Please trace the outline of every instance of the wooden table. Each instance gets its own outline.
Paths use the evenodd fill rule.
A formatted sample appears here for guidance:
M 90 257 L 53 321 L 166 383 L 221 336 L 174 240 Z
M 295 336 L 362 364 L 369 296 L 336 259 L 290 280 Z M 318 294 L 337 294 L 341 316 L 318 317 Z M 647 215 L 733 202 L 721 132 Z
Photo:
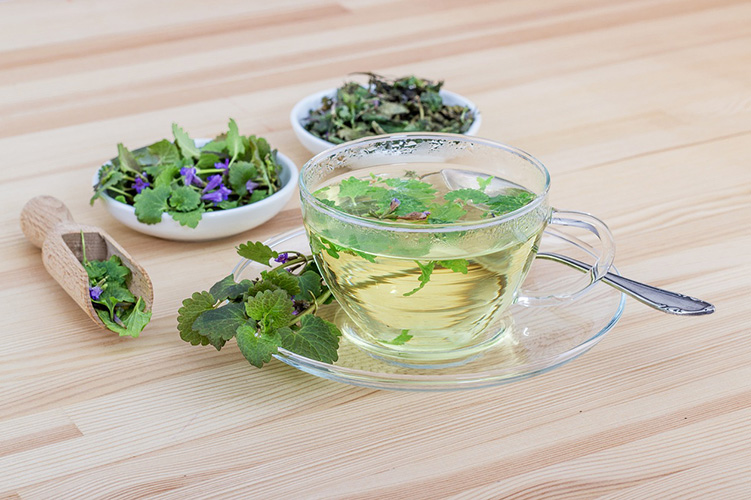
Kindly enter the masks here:
M 10 0 L 0 3 L 0 111 L 2 328 L 0 332 L 0 498 L 529 498 L 751 498 L 751 336 L 749 330 L 751 167 L 751 3 L 738 0 L 565 0 L 554 2 L 339 0 L 111 2 Z M 485 114 L 480 135 L 520 147 L 539 157 L 552 171 L 554 206 L 593 212 L 608 222 L 617 239 L 617 266 L 630 277 L 709 300 L 718 307 L 712 316 L 689 318 L 661 314 L 630 299 L 621 321 L 594 350 L 568 365 L 533 379 L 489 389 L 448 393 L 389 392 L 345 385 L 304 374 L 276 361 L 260 371 L 247 364 L 233 343 L 220 352 L 183 343 L 176 332 L 176 312 L 182 299 L 225 275 L 237 261 L 232 247 L 249 239 L 263 239 L 300 224 L 298 200 L 266 225 L 236 237 L 200 244 L 164 241 L 141 235 L 115 222 L 100 204 L 89 208 L 90 180 L 98 165 L 112 156 L 119 141 L 133 148 L 167 136 L 174 120 L 198 137 L 215 134 L 234 116 L 242 130 L 261 134 L 300 165 L 311 156 L 295 139 L 287 118 L 292 105 L 305 94 L 341 84 L 350 72 L 370 70 L 396 76 L 412 73 L 447 80 L 447 88 L 472 98 Z M 149 272 L 155 287 L 154 319 L 139 339 L 121 339 L 97 329 L 45 272 L 38 251 L 23 238 L 18 216 L 25 201 L 42 193 L 62 198 L 79 222 L 98 225 L 113 235 Z

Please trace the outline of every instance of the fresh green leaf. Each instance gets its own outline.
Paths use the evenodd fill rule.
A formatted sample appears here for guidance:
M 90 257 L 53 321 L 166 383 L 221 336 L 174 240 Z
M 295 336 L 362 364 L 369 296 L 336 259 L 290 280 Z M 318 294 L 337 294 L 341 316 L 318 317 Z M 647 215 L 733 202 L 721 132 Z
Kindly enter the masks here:
M 109 259 L 104 261 L 100 260 L 94 260 L 85 262 L 84 267 L 91 281 L 97 282 L 105 278 L 110 282 L 125 284 L 127 280 L 131 276 L 131 272 L 129 268 L 123 264 L 119 256 L 113 254 Z
M 181 339 L 194 345 L 208 345 L 212 341 L 207 337 L 201 334 L 193 328 L 193 324 L 198 317 L 206 311 L 212 310 L 216 302 L 209 292 L 195 292 L 190 298 L 186 299 L 182 302 L 182 306 L 178 311 L 178 328 Z M 217 350 L 221 349 L 222 345 L 216 344 L 212 344 Z
M 223 346 L 226 341 L 234 337 L 239 327 L 248 323 L 248 325 L 255 329 L 255 321 L 248 319 L 245 314 L 245 306 L 241 303 L 229 303 L 223 306 L 203 312 L 196 318 L 192 325 L 192 329 L 198 332 L 198 334 L 209 339 L 210 343 L 219 349 Z
M 273 291 L 268 290 L 261 292 L 250 298 L 245 303 L 246 311 L 249 317 L 257 321 L 260 329 L 262 333 L 266 333 L 272 330 L 280 328 L 287 325 L 294 316 L 293 312 L 294 308 L 291 298 L 287 292 L 283 290 L 278 289 Z
M 371 188 L 371 183 L 365 180 L 358 179 L 354 177 L 343 180 L 339 185 L 340 188 L 339 193 L 339 198 L 349 198 L 354 202 L 357 197 L 364 196 Z
M 420 283 L 418 287 L 414 289 L 409 292 L 402 294 L 405 296 L 410 296 L 414 294 L 421 289 L 429 282 L 436 263 L 435 261 L 430 261 L 425 264 L 420 263 L 419 261 L 415 261 L 421 271 L 421 275 L 418 279 Z
M 169 199 L 169 205 L 174 209 L 181 212 L 189 212 L 195 210 L 201 203 L 201 196 L 198 191 L 188 186 L 180 186 L 174 189 L 173 189 Z
M 244 161 L 239 161 L 232 164 L 229 169 L 229 182 L 231 187 L 238 195 L 243 196 L 247 193 L 246 185 L 248 181 L 257 179 L 259 175 L 257 168 L 252 163 Z
M 300 292 L 293 297 L 297 300 L 311 301 L 321 293 L 321 276 L 316 272 L 312 270 L 307 270 L 298 277 Z
M 108 312 L 100 309 L 96 309 L 97 314 L 108 329 L 122 336 L 138 337 L 140 333 L 150 321 L 152 313 L 151 311 L 145 311 L 145 304 L 140 297 L 135 305 L 131 309 L 122 321 L 122 325 L 115 322 L 111 317 Z
M 490 185 L 492 183 L 493 177 L 489 176 L 485 178 L 481 177 L 477 177 L 477 179 L 480 190 L 484 192 Z
M 293 296 L 300 293 L 300 286 L 297 277 L 280 269 L 279 270 L 269 271 L 262 271 L 261 274 L 262 279 L 275 285 L 279 288 L 287 292 L 291 296 Z
M 170 187 L 165 186 L 161 186 L 156 188 L 146 188 L 139 194 L 135 196 L 135 213 L 138 220 L 143 223 L 148 224 L 155 224 L 161 222 L 162 214 L 169 209 L 167 201 L 171 193 Z
M 236 248 L 239 256 L 255 262 L 261 263 L 270 267 L 269 261 L 274 258 L 278 257 L 279 254 L 266 245 L 260 242 L 247 242 Z
M 122 143 L 118 143 L 117 147 L 118 149 L 118 157 L 120 168 L 135 174 L 139 174 L 141 170 L 141 167 L 138 163 L 133 155 Z
M 326 363 L 332 363 L 338 360 L 337 350 L 341 333 L 335 325 L 319 317 L 311 315 L 301 317 L 301 327 L 297 329 L 284 328 L 278 331 L 281 337 L 281 346 L 285 349 L 305 357 Z
M 234 159 L 245 153 L 245 148 L 241 139 L 236 122 L 232 119 L 229 120 L 228 131 L 226 138 L 226 146 L 231 157 Z
M 237 344 L 244 357 L 254 366 L 261 368 L 263 365 L 271 360 L 272 355 L 276 353 L 282 342 L 280 332 L 290 329 L 286 327 L 268 334 L 261 334 L 253 325 L 248 323 L 241 326 L 237 329 L 236 338 Z
M 220 157 L 215 153 L 211 152 L 202 151 L 198 160 L 194 166 L 198 169 L 215 169 L 214 165 L 220 161 Z
M 519 189 L 514 189 L 502 194 L 489 198 L 486 204 L 494 215 L 499 215 L 511 212 L 523 207 L 529 203 L 535 198 L 534 194 L 528 191 Z
M 90 204 L 93 205 L 94 201 L 102 195 L 106 193 L 109 188 L 114 187 L 124 180 L 124 175 L 112 165 L 108 164 L 100 168 L 99 173 L 99 180 L 96 186 L 94 186 L 94 194 L 90 200 Z
M 428 215 L 427 220 L 430 223 L 438 224 L 453 223 L 460 219 L 468 212 L 455 202 L 449 202 L 444 204 L 431 204 L 429 207 L 430 214 Z
M 158 161 L 157 165 L 177 165 L 180 161 L 180 155 L 176 146 L 168 140 L 164 139 L 147 147 L 149 152 L 157 157 Z
M 200 150 L 195 144 L 194 140 L 180 127 L 175 123 L 172 124 L 172 129 L 175 140 L 175 142 L 179 148 L 184 157 L 198 159 L 200 156 Z
M 220 302 L 226 300 L 234 300 L 240 297 L 252 287 L 253 283 L 249 280 L 242 280 L 239 284 L 234 280 L 234 276 L 230 274 L 223 279 L 216 283 L 210 288 L 209 292 L 215 300 Z
M 156 188 L 163 186 L 170 187 L 174 181 L 175 182 L 180 170 L 180 167 L 176 165 L 166 165 L 160 167 L 158 174 L 154 178 L 154 182 L 153 187 Z
M 182 226 L 186 226 L 192 228 L 196 228 L 202 218 L 204 210 L 200 208 L 189 212 L 168 211 L 168 214 L 176 221 Z
M 437 261 L 437 264 L 447 269 L 464 274 L 468 274 L 469 262 L 465 259 L 455 259 L 453 260 L 445 260 Z
M 452 202 L 456 200 L 461 200 L 465 202 L 471 202 L 478 204 L 486 203 L 490 197 L 480 190 L 468 188 L 459 189 L 448 192 L 444 197 L 447 201 Z

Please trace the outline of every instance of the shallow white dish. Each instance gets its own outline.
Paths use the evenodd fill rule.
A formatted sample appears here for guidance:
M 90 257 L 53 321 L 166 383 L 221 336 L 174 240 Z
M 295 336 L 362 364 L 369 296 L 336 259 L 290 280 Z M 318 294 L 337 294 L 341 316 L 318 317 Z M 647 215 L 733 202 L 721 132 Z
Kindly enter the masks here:
M 135 208 L 131 205 L 120 202 L 105 194 L 101 195 L 108 212 L 117 220 L 128 227 L 142 233 L 165 239 L 185 241 L 203 241 L 227 237 L 247 231 L 268 221 L 281 211 L 294 194 L 298 179 L 298 168 L 287 156 L 277 152 L 275 157 L 282 168 L 280 175 L 282 189 L 265 199 L 241 207 L 213 212 L 204 213 L 197 227 L 193 228 L 182 226 L 169 215 L 163 213 L 161 222 L 151 225 L 139 222 L 135 215 Z M 208 139 L 195 139 L 196 145 L 200 147 L 208 142 Z M 94 186 L 98 181 L 98 169 L 92 180 Z
M 333 88 L 312 94 L 300 100 L 293 108 L 290 115 L 290 121 L 294 132 L 299 140 L 307 150 L 315 154 L 319 153 L 334 146 L 335 144 L 319 138 L 307 131 L 302 124 L 309 115 L 309 111 L 320 108 L 322 97 L 335 97 L 337 89 Z M 443 99 L 445 105 L 461 105 L 471 109 L 475 117 L 470 128 L 466 131 L 464 135 L 476 135 L 479 131 L 482 119 L 481 114 L 476 105 L 468 99 L 458 94 L 441 89 L 440 94 Z

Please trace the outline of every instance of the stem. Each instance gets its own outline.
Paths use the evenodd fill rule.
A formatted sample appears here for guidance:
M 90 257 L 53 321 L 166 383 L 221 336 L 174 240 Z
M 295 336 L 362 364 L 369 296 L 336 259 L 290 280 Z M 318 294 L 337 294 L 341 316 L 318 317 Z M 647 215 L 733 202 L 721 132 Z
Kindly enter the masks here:
M 217 169 L 213 168 L 215 169 L 196 169 L 196 174 L 216 173 L 223 173 L 226 171 L 223 169 Z
M 130 198 L 133 198 L 133 196 L 122 190 L 118 188 L 113 187 L 109 187 L 108 190 L 113 191 L 117 193 L 121 194 Z
M 319 302 L 322 303 L 328 299 L 331 294 L 331 290 L 327 290 L 319 296 L 314 300 L 312 305 L 297 315 L 287 326 L 291 326 L 299 322 L 300 318 L 305 315 L 314 313 L 319 307 Z
M 85 243 L 85 239 L 83 231 L 80 231 L 81 236 L 82 250 L 83 258 L 83 262 L 81 262 L 85 265 L 89 263 L 88 262 L 86 255 Z

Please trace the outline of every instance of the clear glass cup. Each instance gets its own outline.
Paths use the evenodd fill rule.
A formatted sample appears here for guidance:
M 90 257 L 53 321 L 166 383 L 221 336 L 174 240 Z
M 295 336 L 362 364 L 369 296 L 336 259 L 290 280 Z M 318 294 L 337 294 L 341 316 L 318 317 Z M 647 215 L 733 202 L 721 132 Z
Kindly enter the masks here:
M 413 133 L 365 138 L 324 151 L 307 162 L 301 170 L 300 187 L 304 225 L 314 256 L 332 293 L 348 317 L 339 322 L 344 335 L 355 345 L 378 357 L 410 365 L 439 366 L 464 361 L 497 343 L 512 320 L 505 312 L 512 303 L 536 305 L 570 300 L 582 294 L 610 268 L 614 255 L 614 242 L 606 224 L 588 214 L 555 210 L 549 206 L 550 173 L 532 156 L 515 148 L 479 138 L 450 134 Z M 446 190 L 485 188 L 490 193 L 511 189 L 531 192 L 533 200 L 515 211 L 496 216 L 456 222 L 421 223 L 356 216 L 333 207 L 319 191 L 350 177 L 366 178 L 371 174 L 400 177 L 408 174 Z M 529 296 L 520 291 L 545 228 L 550 224 L 584 229 L 598 238 L 597 259 L 588 273 L 570 289 Z

